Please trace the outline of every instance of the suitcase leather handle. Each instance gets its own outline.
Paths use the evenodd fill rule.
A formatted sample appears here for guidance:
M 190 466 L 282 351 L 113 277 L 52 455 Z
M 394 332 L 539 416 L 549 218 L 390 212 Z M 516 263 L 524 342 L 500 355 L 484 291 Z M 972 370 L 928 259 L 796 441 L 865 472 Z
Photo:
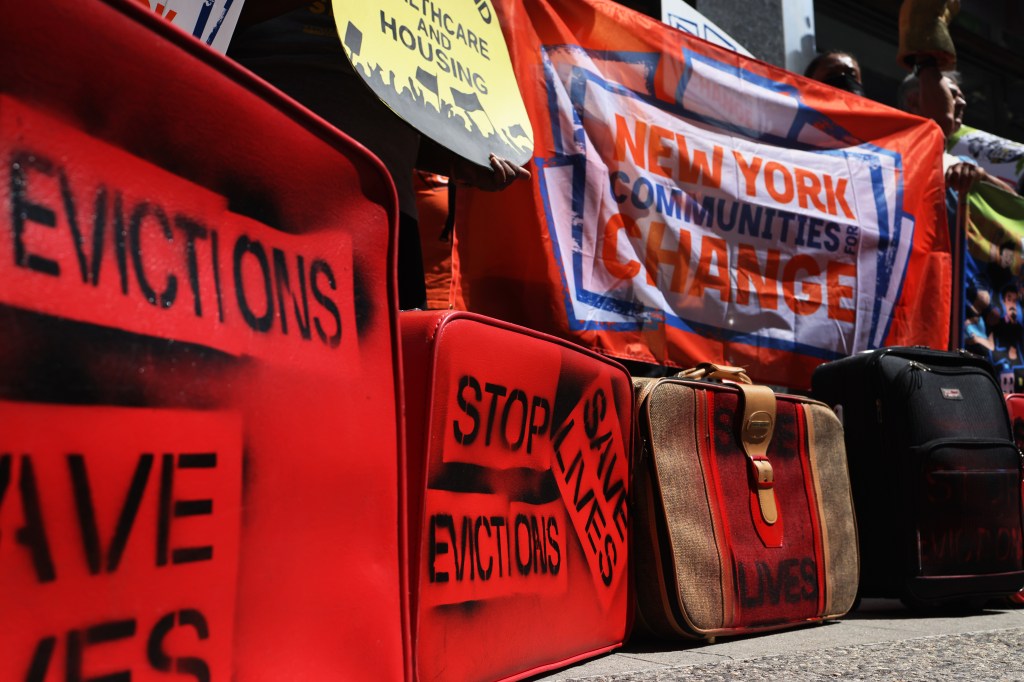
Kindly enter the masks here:
M 753 384 L 743 367 L 720 365 L 708 362 L 700 363 L 695 367 L 679 372 L 677 376 L 680 378 L 691 379 L 716 379 L 727 380 L 742 384 Z

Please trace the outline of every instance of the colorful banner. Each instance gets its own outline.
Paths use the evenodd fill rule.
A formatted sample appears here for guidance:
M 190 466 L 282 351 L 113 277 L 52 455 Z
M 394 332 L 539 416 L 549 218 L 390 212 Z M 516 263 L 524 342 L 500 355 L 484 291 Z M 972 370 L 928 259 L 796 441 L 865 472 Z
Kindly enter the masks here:
M 423 133 L 456 154 L 486 166 L 491 153 L 521 164 L 528 161 L 533 144 L 533 133 L 516 83 L 505 42 L 490 0 L 475 0 L 454 5 L 426 0 L 390 0 L 360 3 L 333 0 L 335 22 L 346 54 L 356 72 L 387 106 Z
M 987 183 L 979 183 L 968 195 L 964 281 L 963 347 L 990 359 L 996 367 L 1004 392 L 1024 392 L 1024 313 L 1021 308 L 1022 278 L 1024 271 L 1024 199 Z
M 534 184 L 514 187 L 498 195 L 465 192 L 459 226 L 460 286 L 467 308 L 567 337 L 612 356 L 681 367 L 706 359 L 744 366 L 759 381 L 805 387 L 816 364 L 860 350 L 894 344 L 946 345 L 948 339 L 950 263 L 942 193 L 940 134 L 918 119 L 700 41 L 614 3 L 596 0 L 538 1 L 519 9 L 517 3 L 497 4 L 537 137 Z
M 1024 176 L 1024 144 L 1006 139 L 993 134 L 964 125 L 950 137 L 947 146 L 950 154 L 972 158 L 991 175 L 1005 181 L 1014 188 Z
M 134 0 L 139 4 L 223 54 L 227 51 L 231 38 L 240 16 L 244 0 Z

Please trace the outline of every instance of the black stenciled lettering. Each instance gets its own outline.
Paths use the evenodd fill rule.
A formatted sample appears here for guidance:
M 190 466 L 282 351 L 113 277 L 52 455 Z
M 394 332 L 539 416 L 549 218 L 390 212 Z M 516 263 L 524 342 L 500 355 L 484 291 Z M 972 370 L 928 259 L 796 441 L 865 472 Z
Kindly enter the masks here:
M 431 583 L 445 583 L 449 581 L 449 575 L 447 571 L 437 571 L 435 564 L 437 557 L 449 553 L 450 544 L 438 539 L 437 529 L 440 525 L 448 528 L 450 536 L 454 538 L 454 521 L 451 514 L 436 514 L 431 516 L 429 526 L 429 551 L 428 576 Z
M 211 251 L 211 256 L 213 264 L 213 270 L 218 312 L 218 320 L 224 323 L 224 308 L 220 268 L 219 245 L 219 235 L 217 231 L 213 230 L 210 235 Z
M 143 453 L 139 459 L 117 521 L 114 534 L 108 550 L 107 561 L 107 572 L 114 572 L 118 567 L 130 533 L 139 510 L 153 464 L 154 456 L 150 453 Z
M 162 458 L 158 503 L 158 513 L 156 547 L 156 566 L 163 566 L 168 563 L 171 509 L 173 488 L 173 454 L 165 453 Z
M 623 486 L 616 495 L 612 510 L 612 519 L 621 540 L 625 540 L 626 529 L 628 528 L 628 519 L 629 499 Z M 606 499 L 610 499 L 607 490 L 606 491 Z
M 510 550 L 510 543 L 507 537 L 508 529 L 505 518 L 501 516 L 491 516 L 490 523 L 495 530 L 499 573 L 499 578 L 504 576 L 503 565 L 510 565 L 510 556 L 506 556 L 505 560 L 503 560 L 502 545 L 503 534 L 506 539 L 506 555 Z
M 129 286 L 127 260 L 127 249 L 128 231 L 125 223 L 123 195 L 119 192 L 115 192 L 113 209 L 115 244 L 115 254 L 119 272 L 122 294 L 128 295 Z
M 587 514 L 584 526 L 587 537 L 595 553 L 598 551 L 596 539 L 600 538 L 606 523 L 603 512 L 596 497 L 591 489 L 587 494 L 585 502 L 589 504 L 590 508 Z
M 22 455 L 19 479 L 19 491 L 21 496 L 25 525 L 15 532 L 15 541 L 29 549 L 37 578 L 41 582 L 51 582 L 57 578 L 44 526 L 37 484 L 33 466 L 29 456 Z
M 288 272 L 288 268 L 284 252 L 279 249 L 275 248 L 273 254 L 274 281 L 277 294 L 277 301 L 281 324 L 281 330 L 283 334 L 288 334 L 287 309 L 285 301 L 286 293 L 290 298 L 301 338 L 309 340 L 311 338 L 310 315 L 306 283 L 304 258 L 300 255 L 296 255 L 297 263 L 296 271 L 298 279 L 297 284 L 301 297 L 301 308 L 297 297 L 292 291 Z
M 532 539 L 529 520 L 524 513 L 518 513 L 514 523 L 514 531 L 513 535 L 516 547 L 515 551 L 516 565 L 521 576 L 528 576 L 531 571 L 531 564 L 533 552 L 532 547 Z M 525 530 L 525 539 L 521 531 Z M 525 559 L 523 550 L 525 546 Z
M 488 411 L 487 426 L 485 436 L 485 445 L 490 446 L 493 428 L 497 407 L 498 396 L 506 396 L 507 391 L 506 387 L 498 384 L 486 383 L 483 390 L 491 395 L 491 399 Z
M 585 464 L 582 451 L 578 449 L 577 453 L 565 474 L 565 482 L 568 484 L 573 477 L 573 472 L 576 471 L 573 499 L 573 503 L 577 511 L 581 511 L 588 503 L 596 502 L 594 491 L 590 488 L 581 496 L 582 483 Z
M 211 469 L 216 467 L 216 453 L 183 453 L 178 456 L 176 468 L 173 454 L 165 453 L 161 459 L 161 470 L 158 507 L 157 556 L 156 562 L 159 567 L 169 563 L 178 564 L 212 560 L 213 554 L 213 547 L 209 545 L 170 549 L 170 527 L 172 518 L 180 518 L 199 515 L 211 515 L 213 510 L 212 500 L 207 499 L 195 500 L 173 500 L 174 469 Z
M 515 451 L 521 447 L 526 437 L 526 426 L 528 414 L 527 398 L 526 393 L 522 390 L 517 388 L 512 391 L 506 401 L 502 412 L 501 427 L 502 436 L 506 445 L 510 450 Z M 513 430 L 516 435 L 516 440 L 510 440 L 508 429 L 510 414 L 513 406 L 517 404 L 521 406 L 521 414 L 519 426 Z
M 268 332 L 272 327 L 274 315 L 273 295 L 269 261 L 261 243 L 257 241 L 250 240 L 248 236 L 242 235 L 235 244 L 233 259 L 233 268 L 237 302 L 244 320 L 249 327 L 258 332 Z M 262 315 L 257 316 L 250 305 L 245 289 L 243 273 L 243 260 L 246 255 L 251 255 L 258 265 L 264 286 L 264 293 L 266 309 Z
M 65 213 L 72 236 L 73 242 L 83 284 L 88 282 L 88 268 L 84 251 L 84 237 L 79 226 L 78 213 L 73 193 L 67 175 L 62 167 L 58 171 L 59 186 Z M 98 255 L 98 254 L 94 254 L 94 261 Z
M 66 459 L 70 474 L 72 484 L 72 488 L 83 545 L 90 572 L 94 575 L 99 573 L 101 569 L 101 552 L 99 535 L 91 492 L 82 454 L 69 454 Z
M 472 527 L 472 519 L 464 516 L 462 519 L 461 530 L 461 545 L 458 551 L 454 554 L 456 573 L 456 580 L 461 582 L 465 578 L 467 563 L 470 569 L 470 579 L 475 575 L 475 567 L 472 558 L 474 554 Z M 456 545 L 454 534 L 452 534 L 452 545 Z M 467 562 L 467 553 L 470 560 Z
M 549 550 L 548 559 L 548 564 L 551 575 L 555 576 L 559 573 L 561 566 L 561 549 L 559 541 L 559 530 L 556 518 L 550 517 L 547 522 L 546 527 L 546 533 Z
M 68 633 L 67 641 L 66 678 L 69 682 L 130 682 L 132 678 L 130 671 L 126 670 L 109 673 L 100 677 L 83 678 L 84 658 L 84 651 L 87 646 L 93 646 L 133 637 L 136 630 L 136 621 L 132 619 L 117 621 L 112 621 L 104 623 L 81 630 L 73 630 Z
M 625 486 L 624 481 L 620 478 L 616 478 L 613 483 L 612 475 L 615 471 L 615 465 L 618 457 L 618 453 L 613 453 L 610 460 L 607 459 L 608 450 L 601 454 L 599 461 L 598 473 L 602 481 L 602 491 L 606 500 L 610 500 L 616 495 L 625 495 Z
M 556 453 L 557 462 L 561 471 L 565 471 L 564 461 L 561 455 L 561 447 L 566 438 L 574 427 L 574 420 L 570 419 L 562 425 L 554 436 L 553 446 Z
M 457 418 L 453 422 L 454 437 L 457 443 L 468 446 L 474 442 L 478 434 L 480 423 L 480 414 L 474 402 L 479 402 L 482 398 L 481 388 L 479 383 L 473 376 L 465 375 L 459 378 L 456 400 L 459 407 L 472 422 L 472 428 L 466 433 Z M 473 391 L 473 402 L 468 401 L 464 394 L 467 387 Z
M 797 603 L 801 601 L 801 595 L 802 587 L 799 572 L 800 559 L 792 558 L 780 562 L 778 568 L 778 582 L 782 584 L 784 597 L 787 603 Z
M 32 656 L 28 670 L 25 676 L 25 682 L 44 682 L 56 646 L 57 638 L 52 636 L 41 639 L 37 644 Z
M 184 609 L 163 616 L 152 629 L 148 638 L 146 650 L 149 664 L 156 670 L 162 672 L 175 672 L 180 675 L 190 675 L 200 682 L 209 682 L 211 678 L 209 666 L 204 660 L 196 657 L 172 657 L 164 650 L 164 641 L 176 626 L 191 627 L 200 641 L 209 639 L 209 627 L 205 616 L 197 609 Z
M 328 335 L 321 323 L 320 317 L 316 316 L 313 322 L 319 338 L 331 348 L 335 348 L 340 345 L 342 334 L 342 327 L 338 305 L 322 291 L 319 283 L 321 274 L 326 280 L 330 291 L 336 291 L 336 282 L 334 274 L 328 263 L 321 259 L 316 259 L 311 263 L 310 278 L 310 284 L 313 296 L 324 309 L 334 322 L 334 333 Z
M 614 577 L 614 569 L 617 564 L 617 546 L 610 535 L 606 535 L 604 543 L 604 551 L 599 554 L 599 565 L 602 581 L 606 587 L 611 585 Z
M 533 561 L 533 572 L 538 573 L 547 574 L 548 570 L 547 559 L 547 555 L 546 534 L 541 534 L 541 527 L 536 516 L 530 516 L 530 531 Z
M 739 563 L 737 569 L 737 579 L 741 603 L 744 608 L 753 608 L 763 605 L 764 601 L 764 594 L 761 588 L 760 582 L 756 582 L 757 591 L 752 593 L 750 590 L 751 586 L 748 582 L 748 573 L 744 564 Z
M 49 159 L 30 152 L 18 152 L 13 155 L 10 165 L 11 174 L 10 178 L 11 214 L 14 248 L 14 265 L 52 276 L 60 276 L 60 267 L 56 261 L 27 251 L 24 238 L 28 222 L 51 228 L 56 228 L 56 213 L 52 208 L 33 202 L 28 196 L 28 171 L 35 171 L 51 178 L 55 172 L 54 163 Z
M 584 431 L 587 437 L 591 442 L 593 447 L 600 426 L 605 417 L 607 408 L 607 399 L 603 389 L 598 389 L 589 401 L 584 404 Z
M 589 542 L 593 551 L 597 552 L 597 545 L 591 530 L 602 530 L 606 522 L 593 489 L 588 489 L 582 493 L 585 462 L 582 450 L 578 448 L 568 468 L 565 467 L 564 460 L 562 456 L 561 447 L 573 425 L 573 421 L 569 420 L 559 431 L 556 435 L 555 442 L 556 461 L 567 485 L 573 485 L 573 505 L 578 512 L 590 505 L 585 526 Z
M 185 234 L 185 251 L 186 267 L 189 285 L 193 296 L 193 309 L 196 317 L 202 317 L 203 313 L 201 292 L 199 280 L 199 271 L 196 250 L 196 239 L 206 239 L 209 233 L 206 227 L 197 220 L 184 215 L 177 214 L 174 218 L 174 225 Z
M 488 539 L 492 537 L 491 527 L 487 517 L 481 516 L 475 520 L 475 545 L 477 549 L 476 559 L 477 572 L 481 579 L 486 581 L 490 579 L 493 569 L 494 558 L 490 556 L 486 569 L 482 563 L 483 553 L 481 550 L 483 543 L 481 543 L 480 534 L 481 528 L 486 529 L 486 534 Z
M 526 450 L 528 454 L 532 454 L 532 449 L 533 439 L 535 435 L 541 435 L 546 432 L 550 422 L 550 405 L 547 399 L 540 396 L 534 396 L 531 402 L 529 424 L 529 433 L 527 437 L 527 443 Z M 540 422 L 536 421 L 539 414 L 540 416 Z
M 94 203 L 94 219 L 92 239 L 92 260 L 90 270 L 90 281 L 93 286 L 98 286 L 104 245 L 107 221 L 107 188 L 102 185 L 97 188 Z
M 763 585 L 763 589 L 767 602 L 771 604 L 776 605 L 780 603 L 782 584 L 782 577 L 780 574 L 777 579 L 773 576 L 771 568 L 767 563 L 760 561 L 756 563 L 759 579 Z
M 814 560 L 805 557 L 800 562 L 800 568 L 803 581 L 803 587 L 801 591 L 802 598 L 809 601 L 818 599 L 818 578 L 816 565 Z
M 146 218 L 152 216 L 156 221 L 165 239 L 170 243 L 174 243 L 174 235 L 167 215 L 161 206 L 147 202 L 141 202 L 133 209 L 129 223 L 129 235 L 130 251 L 138 285 L 144 296 L 150 304 L 164 308 L 170 308 L 176 299 L 178 283 L 177 276 L 172 273 L 167 273 L 165 289 L 158 296 L 145 274 L 145 269 L 141 239 L 141 230 Z
M 748 566 L 740 564 L 737 570 L 738 587 L 742 606 L 749 608 L 780 604 L 783 600 L 787 603 L 794 604 L 804 601 L 815 601 L 818 596 L 816 565 L 812 558 L 790 558 L 779 560 L 774 569 L 767 562 L 759 561 L 754 563 L 756 578 L 755 585 L 750 585 Z

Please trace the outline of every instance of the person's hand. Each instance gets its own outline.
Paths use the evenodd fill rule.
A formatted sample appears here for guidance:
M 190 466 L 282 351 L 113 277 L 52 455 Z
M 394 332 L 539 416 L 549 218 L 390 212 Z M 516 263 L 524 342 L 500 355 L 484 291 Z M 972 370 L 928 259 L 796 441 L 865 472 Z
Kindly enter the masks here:
M 502 191 L 518 180 L 529 180 L 532 176 L 530 171 L 506 159 L 491 154 L 489 158 L 490 162 L 489 169 L 461 159 L 454 165 L 452 176 L 456 181 L 487 191 Z
M 1012 194 L 1017 194 L 1015 189 L 1000 179 L 991 175 L 981 167 L 966 162 L 962 162 L 952 166 L 946 171 L 945 180 L 947 186 L 954 189 L 961 194 L 972 189 L 977 182 L 986 182 L 996 186 Z
M 967 192 L 979 181 L 987 179 L 987 173 L 980 167 L 966 162 L 962 162 L 953 165 L 948 168 L 945 175 L 945 181 L 947 186 L 955 190 L 960 194 Z

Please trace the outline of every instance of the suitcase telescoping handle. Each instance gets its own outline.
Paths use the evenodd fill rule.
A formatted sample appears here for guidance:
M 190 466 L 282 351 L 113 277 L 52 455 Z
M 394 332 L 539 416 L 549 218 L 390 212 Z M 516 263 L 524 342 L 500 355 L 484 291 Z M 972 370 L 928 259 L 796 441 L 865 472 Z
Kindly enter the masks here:
M 773 525 L 778 521 L 778 509 L 774 489 L 774 472 L 767 455 L 767 450 L 773 434 L 776 416 L 776 399 L 773 391 L 768 386 L 754 385 L 743 368 L 706 362 L 681 372 L 677 376 L 687 379 L 720 379 L 734 382 L 741 392 L 743 399 L 743 413 L 740 433 L 742 446 L 751 466 L 757 494 L 761 517 L 766 524 Z

